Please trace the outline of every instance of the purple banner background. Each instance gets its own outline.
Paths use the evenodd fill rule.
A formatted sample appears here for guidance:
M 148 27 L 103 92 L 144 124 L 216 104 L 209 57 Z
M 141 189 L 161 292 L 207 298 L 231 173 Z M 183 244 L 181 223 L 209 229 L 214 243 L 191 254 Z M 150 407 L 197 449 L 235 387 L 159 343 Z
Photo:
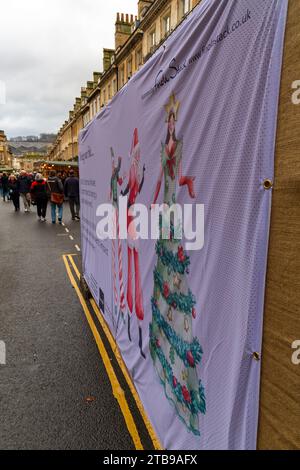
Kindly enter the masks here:
M 80 134 L 80 166 L 82 223 L 83 272 L 97 303 L 104 308 L 104 316 L 117 340 L 120 350 L 147 412 L 163 446 L 169 449 L 252 449 L 256 447 L 259 397 L 260 362 L 253 360 L 253 351 L 261 351 L 264 294 L 271 200 L 272 192 L 263 190 L 263 180 L 274 177 L 274 150 L 282 53 L 288 0 L 204 0 L 143 67 Z M 149 206 L 153 201 L 161 164 L 161 149 L 165 147 L 167 133 L 166 108 L 173 92 L 180 104 L 175 124 L 177 140 L 182 143 L 181 162 L 183 175 L 195 176 L 194 187 L 196 198 L 191 199 L 187 186 L 175 186 L 176 203 L 195 203 L 205 204 L 205 245 L 201 251 L 189 252 L 190 266 L 182 281 L 183 289 L 188 287 L 196 298 L 195 309 L 185 324 L 188 333 L 162 313 L 165 321 L 171 325 L 177 339 L 187 338 L 192 333 L 203 350 L 203 357 L 196 367 L 181 366 L 176 355 L 174 370 L 180 375 L 165 390 L 159 378 L 159 366 L 155 365 L 149 349 L 149 325 L 153 323 L 153 307 L 154 271 L 158 261 L 154 241 L 141 241 L 135 248 L 138 256 L 142 293 L 143 320 L 138 304 L 134 306 L 131 318 L 131 342 L 127 330 L 128 248 L 126 240 L 121 245 L 125 302 L 125 324 L 121 319 L 118 324 L 114 306 L 112 240 L 101 241 L 96 239 L 97 206 L 110 201 L 112 169 L 111 146 L 117 158 L 122 157 L 120 176 L 118 191 L 126 189 L 133 156 L 133 132 L 137 127 L 140 150 L 140 163 L 136 178 L 140 184 L 145 164 L 144 184 L 135 201 Z M 187 406 L 180 407 L 175 390 L 181 380 L 190 395 L 181 386 L 180 393 L 189 404 L 193 388 L 188 388 L 195 378 L 200 380 L 204 390 L 200 407 L 192 418 Z M 162 202 L 166 181 L 172 185 L 172 173 L 165 173 L 158 202 Z M 154 346 L 166 351 L 166 338 L 162 335 Z M 139 351 L 139 326 L 142 330 L 144 359 Z M 116 275 L 119 279 L 118 246 L 116 242 Z M 119 303 L 122 290 L 118 278 L 116 287 Z M 133 276 L 137 274 L 133 263 Z

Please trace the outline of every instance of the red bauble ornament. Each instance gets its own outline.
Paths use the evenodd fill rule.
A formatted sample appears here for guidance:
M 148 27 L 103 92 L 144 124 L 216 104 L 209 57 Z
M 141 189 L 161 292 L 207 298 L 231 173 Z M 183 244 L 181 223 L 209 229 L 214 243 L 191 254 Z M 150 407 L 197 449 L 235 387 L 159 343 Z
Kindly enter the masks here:
M 157 348 L 160 348 L 161 347 L 159 339 L 156 339 L 156 344 Z
M 196 319 L 197 313 L 196 314 L 196 310 L 194 307 L 192 310 L 192 315 L 194 319 Z
M 189 351 L 186 353 L 186 357 L 188 362 L 191 367 L 195 367 L 195 360 L 191 351 Z
M 170 294 L 170 291 L 169 286 L 167 282 L 165 282 L 163 288 L 163 294 L 165 298 L 168 298 Z
M 173 376 L 173 388 L 176 388 L 178 384 L 178 382 L 175 376 Z
M 187 403 L 191 403 L 191 397 L 189 392 L 186 387 L 187 386 L 183 386 L 182 388 L 182 392 L 184 399 Z
M 184 262 L 185 260 L 184 250 L 182 246 L 179 246 L 178 249 L 178 258 L 180 262 Z

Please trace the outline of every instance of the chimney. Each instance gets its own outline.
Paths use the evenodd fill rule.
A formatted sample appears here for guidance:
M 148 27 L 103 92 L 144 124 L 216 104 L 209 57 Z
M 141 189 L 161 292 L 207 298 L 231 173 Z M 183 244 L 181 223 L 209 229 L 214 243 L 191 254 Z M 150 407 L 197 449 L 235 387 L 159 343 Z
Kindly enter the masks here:
M 99 72 L 93 72 L 93 76 L 94 84 L 97 85 L 99 80 L 101 77 L 101 73 Z
M 86 87 L 88 90 L 93 89 L 94 81 L 87 81 L 87 86 Z
M 139 20 L 143 19 L 147 11 L 152 5 L 154 0 L 139 0 L 138 3 L 138 18 Z
M 76 96 L 74 107 L 74 111 L 76 112 L 80 109 L 81 105 L 81 98 L 77 97 Z
M 131 25 L 132 25 L 134 21 L 133 19 L 133 15 L 126 14 L 122 13 L 117 13 L 116 21 L 115 26 L 115 50 L 116 50 L 120 47 L 122 47 L 127 40 L 128 38 L 131 34 Z
M 81 104 L 84 104 L 85 100 L 87 97 L 87 92 L 85 88 L 83 87 L 81 87 Z
M 113 49 L 109 49 L 105 48 L 103 50 L 103 71 L 105 72 L 110 68 L 111 64 L 112 57 L 114 56 L 115 52 Z

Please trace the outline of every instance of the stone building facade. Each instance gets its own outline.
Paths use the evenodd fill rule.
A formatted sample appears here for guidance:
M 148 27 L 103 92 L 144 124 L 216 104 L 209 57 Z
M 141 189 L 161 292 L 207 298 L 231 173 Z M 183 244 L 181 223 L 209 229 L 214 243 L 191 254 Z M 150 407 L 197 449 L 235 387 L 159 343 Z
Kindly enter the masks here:
M 59 130 L 57 140 L 51 149 L 48 155 L 49 160 L 57 161 L 61 160 L 66 161 L 78 159 L 78 134 L 110 100 L 142 66 L 169 35 L 201 0 L 138 0 L 138 12 L 136 16 L 117 12 L 115 27 L 115 49 L 103 49 L 103 72 L 94 72 L 92 78 L 81 90 L 80 96 L 75 99 L 74 107 L 69 113 L 69 117 Z
M 10 169 L 12 166 L 12 155 L 10 151 L 8 143 L 7 138 L 4 131 L 0 129 L 0 169 L 6 170 L 4 169 Z

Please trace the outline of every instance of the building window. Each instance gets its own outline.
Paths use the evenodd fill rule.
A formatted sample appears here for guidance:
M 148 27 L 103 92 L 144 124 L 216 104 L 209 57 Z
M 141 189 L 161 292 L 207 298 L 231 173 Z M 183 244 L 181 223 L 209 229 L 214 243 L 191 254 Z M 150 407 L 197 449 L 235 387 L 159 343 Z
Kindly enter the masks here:
M 83 123 L 84 127 L 87 125 L 90 119 L 90 116 L 88 111 L 84 116 L 83 119 Z
M 156 44 L 156 31 L 154 28 L 149 34 L 149 42 L 148 40 L 149 46 L 149 52 L 153 52 L 155 48 Z
M 171 17 L 170 12 L 164 16 L 162 20 L 162 28 L 163 36 L 167 36 L 170 32 L 171 28 Z
M 103 90 L 103 105 L 107 104 L 106 103 L 106 90 Z
M 115 77 L 113 80 L 113 95 L 117 93 L 117 81 Z
M 142 64 L 142 50 L 141 48 L 137 50 L 136 55 L 136 68 L 139 69 L 139 68 Z
M 125 79 L 124 69 L 124 65 L 123 63 L 121 67 L 120 65 L 120 84 L 121 88 L 123 86 L 125 82 L 124 77 Z
M 181 18 L 187 14 L 190 10 L 190 0 L 179 0 L 179 17 Z
M 111 86 L 109 83 L 108 88 L 108 98 L 110 101 L 111 97 Z
M 127 79 L 130 79 L 132 75 L 132 58 L 130 58 L 132 57 L 128 58 L 127 63 Z

